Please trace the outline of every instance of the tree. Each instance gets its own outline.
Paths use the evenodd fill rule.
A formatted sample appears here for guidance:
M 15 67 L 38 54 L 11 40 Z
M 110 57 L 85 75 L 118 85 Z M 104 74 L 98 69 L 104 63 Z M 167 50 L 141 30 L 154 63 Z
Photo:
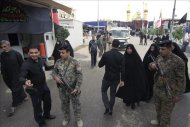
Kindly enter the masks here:
M 55 36 L 57 39 L 57 41 L 62 41 L 66 39 L 70 34 L 68 30 L 68 29 L 61 27 L 59 27 L 59 28 L 55 30 Z
M 184 34 L 184 31 L 182 26 L 178 26 L 180 27 L 176 27 L 176 28 L 173 34 L 174 34 L 174 37 L 179 40 L 183 38 Z

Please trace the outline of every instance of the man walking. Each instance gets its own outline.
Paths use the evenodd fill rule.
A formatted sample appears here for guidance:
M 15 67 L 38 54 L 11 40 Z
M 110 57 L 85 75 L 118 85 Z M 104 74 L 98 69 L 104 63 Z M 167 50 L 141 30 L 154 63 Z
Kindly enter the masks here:
M 93 34 L 92 39 L 91 41 L 90 39 L 89 46 L 89 52 L 91 55 L 91 69 L 92 69 L 96 66 L 97 58 L 97 50 L 98 46 L 96 42 L 96 38 Z
M 82 70 L 80 66 L 79 62 L 72 57 L 70 55 L 70 50 L 68 46 L 64 46 L 59 49 L 60 54 L 61 58 L 62 59 L 58 59 L 56 63 L 52 72 L 52 76 L 53 78 L 57 83 L 59 87 L 59 93 L 62 104 L 62 110 L 64 114 L 64 119 L 62 123 L 63 126 L 67 126 L 70 120 L 70 102 L 71 100 L 72 104 L 76 121 L 77 121 L 77 126 L 79 127 L 83 127 L 83 122 L 81 118 L 81 105 L 79 100 L 80 94 L 80 85 L 81 87 L 83 77 L 82 76 Z
M 185 52 L 190 42 L 190 35 L 187 31 L 184 36 L 183 40 L 182 49 L 181 47 L 182 52 Z
M 28 99 L 26 93 L 24 91 L 22 84 L 20 84 L 18 80 L 19 78 L 20 68 L 23 62 L 23 59 L 20 53 L 12 49 L 11 50 L 10 42 L 5 40 L 2 40 L 1 43 L 1 47 L 3 51 L 1 55 L 1 74 L 2 72 L 3 79 L 8 88 L 11 90 L 12 94 L 12 106 L 11 108 L 8 116 L 10 116 L 14 115 L 15 110 L 18 105 L 24 101 L 26 101 Z
M 160 125 L 160 127 L 170 127 L 170 120 L 172 112 L 176 102 L 180 101 L 180 96 L 184 93 L 185 89 L 185 66 L 183 61 L 177 56 L 172 53 L 172 41 L 168 40 L 167 40 L 160 42 L 160 55 L 157 57 L 156 62 L 150 63 L 150 69 L 157 70 L 155 74 L 154 93 L 155 100 L 155 104 L 157 115 L 157 120 L 153 120 L 152 119 L 151 124 L 156 125 Z
M 50 115 L 51 105 L 51 100 L 50 91 L 46 83 L 46 79 L 43 67 L 45 65 L 44 62 L 39 56 L 40 53 L 38 48 L 34 46 L 29 48 L 29 54 L 28 52 L 29 57 L 23 64 L 21 68 L 20 78 L 20 82 L 26 86 L 26 90 L 29 94 L 31 98 L 34 112 L 34 117 L 36 121 L 39 125 L 39 127 L 46 127 L 45 119 L 53 119 L 56 117 L 52 115 Z M 42 100 L 43 102 L 43 111 L 42 108 Z
M 115 98 L 117 86 L 119 84 L 120 80 L 121 68 L 123 59 L 123 55 L 117 49 L 120 43 L 119 40 L 114 39 L 112 45 L 112 49 L 109 51 L 104 53 L 98 65 L 100 68 L 104 66 L 105 66 L 105 73 L 102 82 L 101 93 L 102 91 L 102 98 L 104 105 L 106 109 L 104 114 L 110 113 L 108 114 L 111 115 L 112 115 L 112 112 L 115 101 Z M 107 91 L 110 86 L 110 100 L 108 100 L 108 98 Z

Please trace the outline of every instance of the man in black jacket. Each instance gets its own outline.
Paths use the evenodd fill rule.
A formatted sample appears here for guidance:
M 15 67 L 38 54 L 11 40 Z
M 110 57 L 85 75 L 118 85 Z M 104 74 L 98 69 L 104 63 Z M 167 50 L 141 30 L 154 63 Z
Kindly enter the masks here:
M 33 106 L 34 113 L 34 117 L 36 121 L 39 125 L 39 127 L 46 127 L 45 119 L 53 119 L 56 117 L 52 115 L 50 115 L 51 106 L 51 102 L 50 91 L 46 83 L 46 79 L 45 74 L 43 69 L 44 61 L 40 58 L 39 57 L 39 52 L 38 48 L 34 47 L 30 47 L 29 50 L 29 57 L 23 64 L 21 68 L 20 79 L 19 77 L 20 82 L 26 86 L 26 90 L 29 94 L 31 98 Z M 42 108 L 42 100 L 43 102 L 43 111 Z
M 1 71 L 3 79 L 8 88 L 11 90 L 12 94 L 12 105 L 8 116 L 10 117 L 10 116 L 14 115 L 16 107 L 24 101 L 28 100 L 27 99 L 27 96 L 25 92 L 24 91 L 22 84 L 20 84 L 18 80 L 19 78 L 20 69 L 23 62 L 23 59 L 20 53 L 12 49 L 10 45 L 10 42 L 6 40 L 2 40 L 1 43 L 1 47 L 3 51 L 1 54 L 0 59 L 1 57 Z
M 105 73 L 102 82 L 101 93 L 102 91 L 102 98 L 104 105 L 106 109 L 104 114 L 110 113 L 108 114 L 111 115 L 112 115 L 112 112 L 115 101 L 116 90 L 119 83 L 120 83 L 121 65 L 122 67 L 123 56 L 117 49 L 120 43 L 119 40 L 115 39 L 114 39 L 112 43 L 112 49 L 109 51 L 104 53 L 98 65 L 100 68 L 104 66 L 105 66 Z M 108 98 L 107 91 L 110 86 L 110 100 L 108 100 Z

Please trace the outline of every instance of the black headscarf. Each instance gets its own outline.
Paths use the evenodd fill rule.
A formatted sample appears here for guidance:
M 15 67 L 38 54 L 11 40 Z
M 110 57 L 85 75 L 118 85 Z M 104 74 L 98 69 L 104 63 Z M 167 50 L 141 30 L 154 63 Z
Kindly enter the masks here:
M 144 100 L 146 100 L 146 82 L 145 73 L 142 61 L 134 46 L 132 44 L 128 44 L 126 48 L 126 50 L 124 54 L 124 59 L 122 67 L 122 80 L 125 81 L 125 85 L 119 89 L 116 96 L 121 98 L 126 99 L 130 102 L 138 102 Z M 130 54 L 127 53 L 127 49 L 130 48 L 132 49 L 132 53 Z
M 141 67 L 142 65 L 142 61 L 134 46 L 133 44 L 128 44 L 126 48 L 126 50 L 124 54 L 125 64 L 129 64 L 129 62 L 132 62 L 132 65 L 139 65 L 139 63 Z M 130 48 L 132 49 L 132 53 L 130 54 L 127 53 L 127 49 Z
M 156 58 L 158 56 L 159 52 L 158 46 L 154 43 L 152 44 L 151 44 L 149 48 L 144 57 L 143 61 L 146 59 L 144 58 L 150 57 L 148 56 L 152 55 Z M 151 47 L 154 47 L 154 51 L 151 51 Z
M 155 58 L 159 55 L 158 45 L 157 47 L 157 45 L 153 43 L 153 44 L 150 45 L 150 47 L 146 53 L 144 57 L 143 62 L 146 74 L 147 80 L 148 80 L 147 83 L 148 81 L 147 90 L 148 91 L 150 92 L 147 92 L 147 99 L 150 100 L 152 98 L 153 94 L 153 89 L 154 79 L 154 75 L 155 71 L 150 71 L 149 69 L 149 65 L 152 61 L 153 63 L 153 61 L 150 56 L 150 55 Z M 154 47 L 154 51 L 151 51 L 151 47 L 153 46 Z
M 173 42 L 172 45 L 174 46 L 174 50 L 173 48 L 172 53 L 176 54 L 178 56 L 185 61 L 188 61 L 188 58 L 186 56 L 181 50 L 177 43 Z

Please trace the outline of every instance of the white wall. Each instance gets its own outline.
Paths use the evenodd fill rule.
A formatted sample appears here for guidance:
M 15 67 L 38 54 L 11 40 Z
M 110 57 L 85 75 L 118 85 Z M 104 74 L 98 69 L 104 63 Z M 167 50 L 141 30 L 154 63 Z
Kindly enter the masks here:
M 66 26 L 66 27 L 69 31 L 70 35 L 67 39 L 71 44 L 73 48 L 74 49 L 79 46 L 83 44 L 83 23 L 79 21 L 75 20 L 61 20 L 60 23 L 61 26 Z

